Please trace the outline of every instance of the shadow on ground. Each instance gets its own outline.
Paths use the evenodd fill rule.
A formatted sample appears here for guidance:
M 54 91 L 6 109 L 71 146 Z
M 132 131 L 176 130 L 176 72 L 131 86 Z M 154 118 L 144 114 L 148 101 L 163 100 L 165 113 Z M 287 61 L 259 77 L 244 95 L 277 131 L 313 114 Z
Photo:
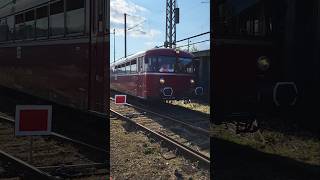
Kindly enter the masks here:
M 257 179 L 262 180 L 298 180 L 302 179 L 307 180 L 315 180 L 319 179 L 320 175 L 320 166 L 312 165 L 304 163 L 288 158 L 276 155 L 269 154 L 258 151 L 248 146 L 241 145 L 224 140 L 216 138 L 211 138 L 211 162 L 213 162 L 211 165 L 211 176 L 216 180 L 231 180 L 235 179 L 240 180 L 253 180 Z

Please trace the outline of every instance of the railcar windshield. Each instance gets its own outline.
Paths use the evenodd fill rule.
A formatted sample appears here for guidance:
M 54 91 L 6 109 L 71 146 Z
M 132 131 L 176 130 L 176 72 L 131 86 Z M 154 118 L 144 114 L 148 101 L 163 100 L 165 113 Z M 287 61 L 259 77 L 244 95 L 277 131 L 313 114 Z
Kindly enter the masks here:
M 194 64 L 192 58 L 184 58 L 180 57 L 176 58 L 177 57 L 163 56 L 158 56 L 156 57 L 150 57 L 147 59 L 145 59 L 145 69 L 147 72 L 151 72 L 170 73 L 193 73 L 194 71 Z

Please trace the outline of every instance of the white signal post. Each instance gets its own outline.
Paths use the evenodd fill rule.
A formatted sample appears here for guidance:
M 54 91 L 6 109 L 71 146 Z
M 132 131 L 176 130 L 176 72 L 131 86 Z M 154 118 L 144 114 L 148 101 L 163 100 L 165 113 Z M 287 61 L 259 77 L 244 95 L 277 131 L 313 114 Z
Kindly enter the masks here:
M 46 105 L 17 105 L 16 107 L 15 118 L 15 136 L 29 136 L 30 138 L 29 156 L 28 157 L 29 162 L 32 162 L 33 136 L 38 135 L 50 135 L 51 133 L 52 121 L 52 106 Z

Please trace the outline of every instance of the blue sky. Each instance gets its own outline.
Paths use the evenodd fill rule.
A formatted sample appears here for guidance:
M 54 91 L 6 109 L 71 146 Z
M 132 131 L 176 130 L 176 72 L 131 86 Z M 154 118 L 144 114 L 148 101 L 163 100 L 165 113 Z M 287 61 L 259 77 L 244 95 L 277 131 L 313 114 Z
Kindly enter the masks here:
M 116 40 L 115 47 L 116 53 L 115 58 L 116 60 L 124 56 L 124 13 L 128 13 L 127 20 L 127 28 L 135 27 L 127 32 L 127 55 L 152 48 L 163 44 L 165 40 L 165 14 L 166 0 L 111 0 L 111 10 L 110 14 L 111 32 L 112 33 L 114 28 L 116 29 Z M 177 26 L 177 40 L 196 35 L 210 30 L 210 7 L 209 0 L 177 0 L 177 4 L 180 9 L 180 22 Z M 210 45 L 209 41 L 194 45 L 199 50 L 209 49 Z M 110 37 L 110 60 L 112 63 L 114 58 L 113 55 L 114 46 L 113 39 L 113 33 Z M 191 39 L 191 43 L 209 39 L 209 34 L 198 38 Z M 176 45 L 178 46 L 187 44 L 186 41 Z M 187 48 L 186 46 L 181 49 Z

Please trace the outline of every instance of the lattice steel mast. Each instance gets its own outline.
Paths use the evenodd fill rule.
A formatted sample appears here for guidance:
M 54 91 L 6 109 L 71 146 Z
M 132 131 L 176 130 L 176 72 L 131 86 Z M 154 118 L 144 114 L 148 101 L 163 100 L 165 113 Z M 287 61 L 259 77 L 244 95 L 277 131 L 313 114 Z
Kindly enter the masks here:
M 179 9 L 177 6 L 177 0 L 167 0 L 166 3 L 166 35 L 164 45 L 164 47 L 169 47 L 171 48 L 176 45 L 176 24 L 180 23 L 179 22 Z

